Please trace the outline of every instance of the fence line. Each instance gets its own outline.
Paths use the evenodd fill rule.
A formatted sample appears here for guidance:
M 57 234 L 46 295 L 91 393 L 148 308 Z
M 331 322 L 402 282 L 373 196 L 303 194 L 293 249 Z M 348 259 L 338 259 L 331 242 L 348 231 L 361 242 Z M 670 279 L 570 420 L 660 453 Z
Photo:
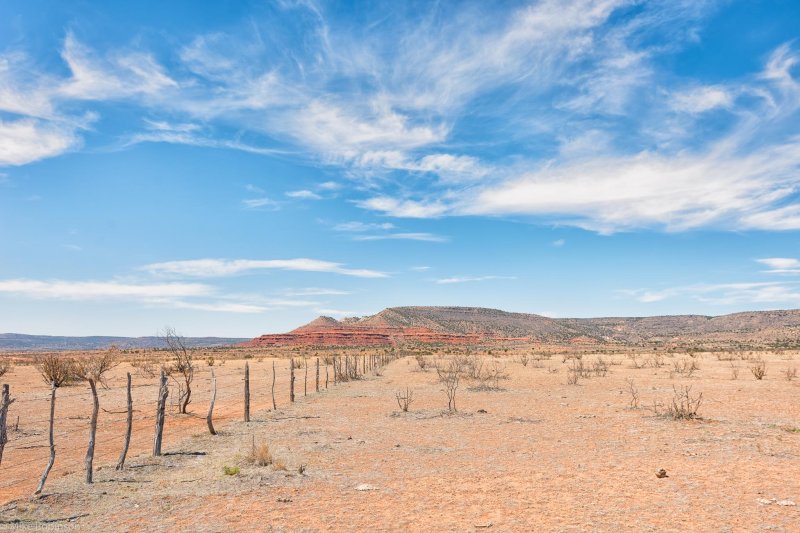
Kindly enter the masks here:
M 0 489 L 8 493 L 29 484 L 32 492 L 39 475 L 39 471 L 19 469 L 37 463 L 44 467 L 50 439 L 41 424 L 49 424 L 50 418 L 29 418 L 30 414 L 50 405 L 50 396 L 38 397 L 39 390 L 15 399 L 13 387 L 10 394 L 13 401 L 8 410 L 8 437 L 0 470 Z M 249 371 L 249 396 L 246 391 L 245 369 L 236 367 L 229 372 L 217 373 L 215 423 L 242 419 L 242 409 L 246 402 L 252 402 L 252 409 L 273 410 L 273 368 L 269 361 L 265 366 L 245 364 Z M 291 388 L 292 365 L 297 369 L 301 361 L 305 371 L 299 377 L 295 372 L 295 379 L 303 379 L 304 393 L 307 389 L 308 365 L 324 366 L 327 387 L 329 370 L 332 385 L 364 378 L 369 372 L 379 376 L 379 369 L 401 356 L 388 354 L 299 358 L 274 372 L 281 377 L 278 384 Z M 98 391 L 102 411 L 97 428 L 97 459 L 116 457 L 122 448 L 127 417 L 127 386 L 114 386 Z M 141 455 L 152 441 L 153 428 L 147 426 L 156 422 L 157 378 L 137 376 L 138 383 L 133 386 L 133 412 L 148 413 L 133 417 L 133 432 L 130 445 L 133 455 Z M 85 442 L 71 435 L 89 434 L 89 417 L 80 415 L 67 417 L 56 415 L 56 430 L 54 434 L 57 450 L 56 466 L 62 471 L 80 469 Z M 173 378 L 169 380 L 168 410 L 164 432 L 167 437 L 172 430 L 178 439 L 188 434 L 186 429 L 196 423 L 206 426 L 206 417 L 195 414 L 206 409 L 204 403 L 211 398 L 211 376 L 199 375 L 192 383 L 192 403 L 196 408 L 191 416 L 175 414 L 178 384 Z M 89 387 L 84 390 L 62 394 L 62 387 L 57 390 L 55 403 L 57 413 L 61 402 L 85 397 L 87 408 L 91 402 Z M 319 385 L 319 370 L 312 378 L 311 396 L 325 391 Z M 277 408 L 289 407 L 294 400 L 282 394 L 275 395 L 283 401 L 276 401 Z M 249 418 L 249 409 L 244 408 L 244 418 Z M 195 360 L 199 374 L 201 361 Z M 7 497 L 0 494 L 0 505 Z M 43 431 L 37 434 L 25 434 L 31 431 Z M 64 425 L 77 427 L 57 428 Z M 10 479 L 13 471 L 18 475 Z M 142 379 L 152 380 L 143 384 Z

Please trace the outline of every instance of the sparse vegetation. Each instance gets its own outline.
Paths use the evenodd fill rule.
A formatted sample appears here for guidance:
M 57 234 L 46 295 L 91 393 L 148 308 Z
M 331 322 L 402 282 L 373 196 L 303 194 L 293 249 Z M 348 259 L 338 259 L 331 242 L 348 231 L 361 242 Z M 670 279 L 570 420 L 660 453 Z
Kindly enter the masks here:
M 783 373 L 784 373 L 785 380 L 790 381 L 794 380 L 797 376 L 797 368 L 795 367 L 790 367 L 786 369 L 785 369 Z
M 703 397 L 702 393 L 693 396 L 691 393 L 692 386 L 684 386 L 677 388 L 673 386 L 673 396 L 670 402 L 665 406 L 658 403 L 654 404 L 654 410 L 657 415 L 667 417 L 676 420 L 691 420 L 699 417 L 698 413 Z
M 10 360 L 0 360 L 0 377 L 4 376 L 7 373 L 11 370 L 12 366 L 12 364 Z
M 178 410 L 179 414 L 186 414 L 188 405 L 191 401 L 192 391 L 192 384 L 194 377 L 194 359 L 192 353 L 187 347 L 184 338 L 176 333 L 174 328 L 167 326 L 162 332 L 161 337 L 171 357 L 171 363 L 163 368 L 165 373 L 172 378 L 176 385 L 178 390 L 177 398 Z
M 398 405 L 403 412 L 408 412 L 410 406 L 413 401 L 413 392 L 409 387 L 404 391 L 398 391 L 396 394 L 396 398 Z
M 766 374 L 766 365 L 765 361 L 761 360 L 757 360 L 750 368 L 751 372 L 756 380 L 763 380 Z
M 627 386 L 627 390 L 630 396 L 629 404 L 629 408 L 634 409 L 639 409 L 639 401 L 640 401 L 638 388 L 636 387 L 633 379 L 627 377 L 626 382 Z

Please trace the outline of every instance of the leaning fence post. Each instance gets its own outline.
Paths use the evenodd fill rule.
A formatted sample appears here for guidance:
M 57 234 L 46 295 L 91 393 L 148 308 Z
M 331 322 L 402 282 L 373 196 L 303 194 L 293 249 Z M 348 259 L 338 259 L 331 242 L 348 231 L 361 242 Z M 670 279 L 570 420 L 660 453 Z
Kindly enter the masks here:
M 38 486 L 34 494 L 35 495 L 41 494 L 50 471 L 54 463 L 55 459 L 54 428 L 55 401 L 56 399 L 56 384 L 54 380 L 51 384 L 50 420 L 49 418 L 49 436 L 50 454 L 49 459 Z
M 215 373 L 214 369 L 211 369 L 211 398 L 208 411 L 207 418 L 207 423 L 209 431 L 211 435 L 216 435 L 215 429 L 213 425 L 213 412 L 215 404 L 217 390 Z
M 316 392 L 318 393 L 320 389 L 320 361 L 318 356 L 316 359 Z
M 294 388 L 295 380 L 294 368 L 293 357 L 290 360 L 290 402 L 294 402 L 295 400 Z
M 307 396 L 307 388 L 308 368 L 308 362 L 306 358 L 304 357 L 303 362 L 304 360 L 304 397 Z
M 2 396 L 0 399 L 0 464 L 2 464 L 2 460 L 4 448 L 7 441 L 7 415 L 9 407 L 14 400 L 10 399 L 9 384 L 4 384 L 2 388 Z
M 133 412 L 133 407 L 131 387 L 131 375 L 129 371 L 127 374 L 127 422 L 126 431 L 122 450 L 115 469 L 120 470 L 124 469 L 124 465 L 129 447 L 132 430 Z
M 169 391 L 167 384 L 167 377 L 163 369 L 161 372 L 160 379 L 159 394 L 157 403 L 156 422 L 152 456 L 161 456 L 161 450 L 165 417 L 165 413 L 166 403 Z
M 250 422 L 250 398 L 249 375 L 249 363 L 245 361 L 244 374 L 244 422 Z

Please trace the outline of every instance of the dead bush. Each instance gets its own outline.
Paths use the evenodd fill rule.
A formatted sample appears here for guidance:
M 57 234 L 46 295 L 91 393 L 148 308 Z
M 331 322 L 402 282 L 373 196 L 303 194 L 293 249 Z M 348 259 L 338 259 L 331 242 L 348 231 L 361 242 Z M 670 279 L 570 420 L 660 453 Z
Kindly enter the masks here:
M 592 371 L 596 377 L 605 377 L 608 372 L 608 364 L 602 357 L 598 357 L 597 361 L 594 362 L 592 366 Z
M 407 387 L 405 391 L 398 391 L 396 394 L 396 399 L 399 406 L 403 412 L 407 412 L 410 406 L 413 401 L 413 392 Z
M 522 354 L 518 357 L 518 361 L 523 367 L 527 367 L 528 361 L 529 363 L 529 358 L 527 354 Z
M 130 364 L 136 371 L 139 376 L 151 378 L 156 376 L 157 372 L 157 368 L 150 358 L 144 355 L 139 355 L 130 360 Z
M 791 381 L 797 377 L 797 368 L 795 367 L 790 367 L 785 370 L 784 371 L 784 376 L 787 381 Z
M 673 386 L 673 397 L 670 403 L 664 406 L 658 403 L 654 404 L 654 410 L 657 415 L 670 418 L 674 420 L 687 420 L 699 418 L 698 412 L 704 395 L 700 393 L 694 397 L 691 393 L 691 386 L 684 386 L 677 388 Z
M 766 363 L 762 360 L 758 360 L 750 369 L 756 380 L 761 380 L 765 377 L 766 373 Z
M 447 363 L 441 362 L 436 367 L 437 374 L 439 381 L 444 387 L 444 391 L 448 400 L 448 411 L 457 411 L 456 404 L 456 394 L 461 377 L 462 369 L 458 361 L 454 358 Z
M 417 354 L 415 358 L 420 370 L 424 372 L 428 366 L 428 362 L 427 358 L 423 355 L 422 355 Z
M 253 437 L 251 448 L 245 459 L 247 463 L 257 466 L 268 466 L 273 464 L 273 458 L 270 450 L 268 444 L 264 443 L 256 444 L 254 435 Z
M 35 365 L 45 383 L 57 387 L 65 386 L 75 382 L 77 378 L 76 373 L 76 369 L 74 360 L 55 354 L 46 354 L 35 358 Z
M 187 347 L 184 338 L 176 333 L 174 328 L 168 326 L 165 327 L 161 336 L 162 341 L 166 344 L 167 349 L 172 359 L 170 365 L 163 368 L 166 374 L 172 378 L 178 389 L 177 400 L 179 414 L 186 414 L 188 405 L 191 401 L 192 389 L 192 384 L 194 373 L 194 361 L 192 353 Z
M 732 361 L 730 362 L 731 372 L 731 379 L 733 380 L 737 380 L 739 376 L 739 367 Z
M 626 383 L 628 387 L 628 392 L 630 396 L 629 408 L 634 409 L 639 409 L 639 393 L 638 389 L 635 385 L 634 380 L 630 378 L 626 378 Z
M 7 373 L 11 370 L 12 366 L 12 364 L 10 360 L 0 360 L 0 377 L 4 376 Z
M 686 358 L 673 361 L 673 369 L 672 374 L 676 373 L 690 377 L 699 369 L 699 365 L 695 359 L 687 359 Z

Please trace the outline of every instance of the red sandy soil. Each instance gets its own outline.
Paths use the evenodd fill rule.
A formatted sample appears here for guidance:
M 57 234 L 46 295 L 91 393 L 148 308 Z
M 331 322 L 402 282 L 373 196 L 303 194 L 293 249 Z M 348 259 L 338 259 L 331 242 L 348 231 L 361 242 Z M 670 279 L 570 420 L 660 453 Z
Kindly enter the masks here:
M 59 408 L 59 431 L 76 430 L 75 434 L 59 440 L 60 457 L 41 500 L 28 499 L 45 464 L 46 449 L 8 452 L 0 469 L 0 502 L 18 498 L 0 508 L 1 519 L 22 521 L 9 527 L 40 526 L 43 519 L 87 515 L 57 525 L 80 530 L 393 531 L 800 531 L 800 444 L 800 384 L 786 380 L 781 371 L 798 365 L 794 354 L 767 354 L 767 377 L 758 382 L 749 371 L 752 362 L 737 360 L 739 379 L 732 379 L 731 362 L 701 353 L 698 371 L 691 377 L 674 373 L 673 362 L 687 356 L 666 357 L 663 366 L 635 368 L 624 355 L 603 356 L 613 363 L 607 376 L 579 380 L 578 385 L 566 385 L 569 362 L 556 357 L 524 366 L 510 357 L 497 360 L 510 375 L 497 390 L 474 390 L 474 383 L 463 380 L 457 394 L 458 413 L 449 413 L 435 371 L 421 371 L 412 356 L 391 363 L 384 374 L 322 390 L 303 398 L 303 370 L 298 371 L 298 402 L 287 405 L 285 359 L 278 384 L 279 411 L 268 411 L 268 361 L 253 364 L 253 422 L 219 420 L 220 435 L 210 436 L 205 429 L 207 368 L 198 375 L 198 391 L 191 416 L 170 416 L 167 422 L 165 452 L 207 452 L 201 456 L 179 455 L 149 458 L 152 421 L 138 425 L 127 471 L 113 471 L 121 439 L 121 415 L 102 414 L 95 485 L 84 485 L 79 462 L 86 442 L 86 420 L 65 420 L 65 416 L 88 415 L 88 393 L 81 389 L 65 388 Z M 44 419 L 46 402 L 46 390 L 33 369 L 17 367 L 8 380 L 21 399 L 17 410 L 23 419 Z M 656 415 L 645 407 L 670 400 L 675 386 L 692 385 L 692 393 L 704 393 L 699 420 L 679 421 Z M 221 373 L 218 412 L 224 417 L 241 417 L 241 362 L 228 362 Z M 254 466 L 243 459 L 252 439 L 269 443 L 274 457 L 286 462 L 287 470 Z M 150 416 L 156 395 L 150 379 L 146 387 L 135 388 L 137 416 Z M 103 403 L 118 409 L 122 404 L 119 369 Z M 415 396 L 409 413 L 399 412 L 394 393 L 409 386 Z M 639 409 L 630 409 L 627 379 L 632 378 L 641 398 Z M 239 475 L 224 475 L 224 466 L 239 466 Z M 22 427 L 41 432 L 44 426 L 20 422 Z M 661 479 L 654 474 L 663 467 L 669 476 Z

